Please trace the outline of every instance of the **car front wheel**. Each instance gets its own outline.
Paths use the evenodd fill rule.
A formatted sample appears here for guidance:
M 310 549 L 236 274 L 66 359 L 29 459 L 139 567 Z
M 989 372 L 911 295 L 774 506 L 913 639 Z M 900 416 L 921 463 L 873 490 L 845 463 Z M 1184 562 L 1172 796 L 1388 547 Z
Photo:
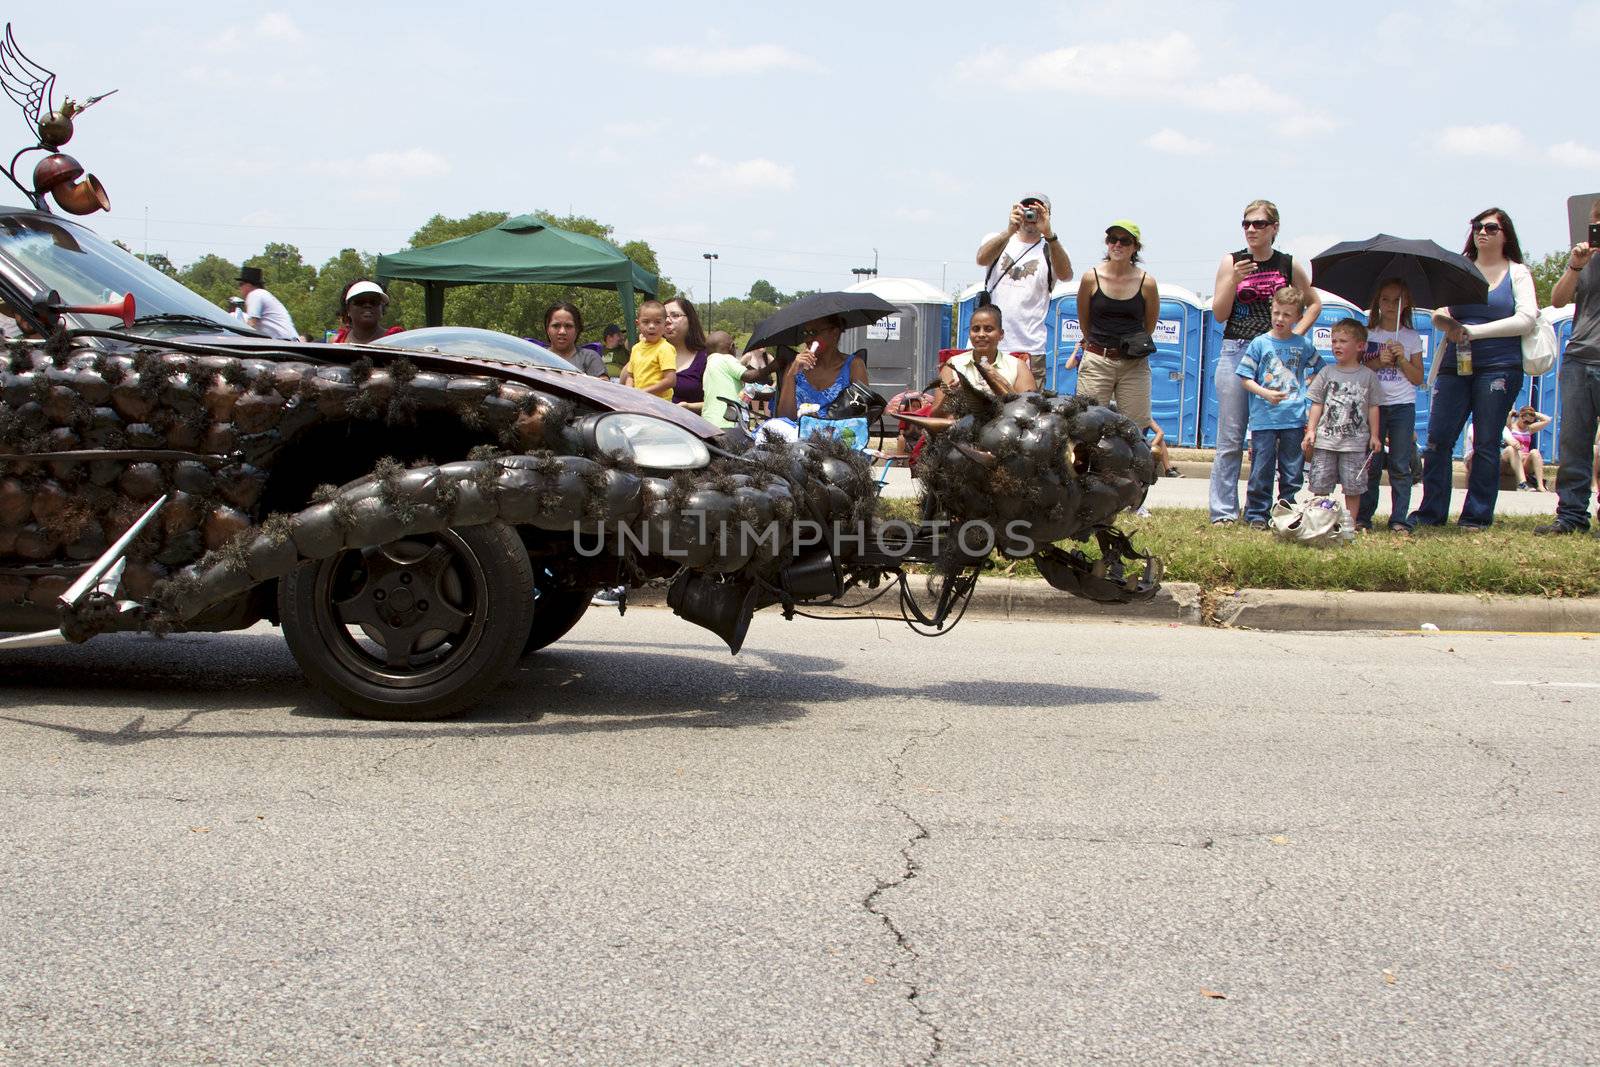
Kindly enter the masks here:
M 358 715 L 381 720 L 414 721 L 441 718 L 460 713 L 496 687 L 516 664 L 528 639 L 534 612 L 534 581 L 527 552 L 514 530 L 498 523 L 405 538 L 370 549 L 348 550 L 328 559 L 305 563 L 280 583 L 279 604 L 286 641 L 308 680 L 340 706 Z

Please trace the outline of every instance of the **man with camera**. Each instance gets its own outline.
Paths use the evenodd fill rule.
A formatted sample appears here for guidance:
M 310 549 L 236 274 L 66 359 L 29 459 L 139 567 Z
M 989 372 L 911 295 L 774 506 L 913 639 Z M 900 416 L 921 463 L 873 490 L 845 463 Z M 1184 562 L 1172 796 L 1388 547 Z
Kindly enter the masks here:
M 1012 205 L 1006 230 L 985 236 L 976 254 L 977 265 L 986 268 L 984 289 L 990 301 L 1001 309 L 1008 343 L 1015 352 L 1028 352 L 1036 381 L 1045 382 L 1046 320 L 1051 291 L 1057 281 L 1071 281 L 1073 274 L 1070 259 L 1052 228 L 1050 199 L 1042 194 L 1028 194 Z
M 1590 528 L 1591 459 L 1600 422 L 1600 263 L 1594 255 L 1600 244 L 1600 197 L 1591 206 L 1588 241 L 1573 245 L 1566 270 L 1551 291 L 1551 306 L 1560 308 L 1576 300 L 1572 332 L 1561 361 L 1559 373 L 1561 412 L 1558 446 L 1560 464 L 1557 481 L 1558 504 L 1555 521 L 1535 528 L 1535 532 L 1542 535 L 1577 533 Z

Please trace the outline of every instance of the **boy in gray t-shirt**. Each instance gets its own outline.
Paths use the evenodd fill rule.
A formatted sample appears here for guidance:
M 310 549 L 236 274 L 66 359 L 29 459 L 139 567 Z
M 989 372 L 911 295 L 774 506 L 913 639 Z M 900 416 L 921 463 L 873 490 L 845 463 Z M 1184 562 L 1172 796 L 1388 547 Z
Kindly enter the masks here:
M 1360 363 L 1367 342 L 1367 328 L 1355 318 L 1345 318 L 1332 327 L 1332 348 L 1336 363 L 1320 370 L 1307 390 L 1312 403 L 1302 447 L 1310 461 L 1309 489 L 1317 497 L 1331 494 L 1336 483 L 1341 486 L 1348 511 L 1352 517 L 1358 513 L 1360 497 L 1367 487 L 1367 457 L 1381 449 L 1377 402 L 1379 387 L 1377 375 Z

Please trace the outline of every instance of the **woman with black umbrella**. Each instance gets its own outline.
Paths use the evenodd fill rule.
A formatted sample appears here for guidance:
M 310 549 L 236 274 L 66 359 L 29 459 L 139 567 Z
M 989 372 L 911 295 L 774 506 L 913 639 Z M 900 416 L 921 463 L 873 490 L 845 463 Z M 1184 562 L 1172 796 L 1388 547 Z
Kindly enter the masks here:
M 1433 323 L 1449 341 L 1437 361 L 1424 463 L 1422 504 L 1411 516 L 1411 525 L 1442 526 L 1448 519 L 1452 491 L 1453 449 L 1470 415 L 1474 426 L 1475 446 L 1469 468 L 1467 494 L 1458 522 L 1463 529 L 1482 529 L 1492 524 L 1499 490 L 1499 450 L 1496 443 L 1523 383 L 1521 338 L 1537 325 L 1537 300 L 1533 275 L 1522 262 L 1521 248 L 1509 216 L 1496 207 L 1474 216 L 1464 254 L 1475 263 L 1488 283 L 1488 299 L 1484 304 L 1451 306 L 1434 312 Z
M 802 347 L 780 372 L 778 390 L 774 404 L 775 417 L 763 424 L 763 433 L 792 440 L 798 438 L 798 422 L 801 406 L 815 406 L 809 413 L 822 413 L 851 383 L 870 384 L 864 357 L 848 355 L 838 347 L 845 326 L 836 315 L 808 321 L 800 328 L 799 335 Z

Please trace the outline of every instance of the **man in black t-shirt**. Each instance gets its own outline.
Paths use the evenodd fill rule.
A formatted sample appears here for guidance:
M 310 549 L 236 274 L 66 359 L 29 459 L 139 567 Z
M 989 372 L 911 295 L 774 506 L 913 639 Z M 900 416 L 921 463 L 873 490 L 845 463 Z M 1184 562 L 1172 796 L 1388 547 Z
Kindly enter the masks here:
M 1557 513 L 1553 523 L 1536 527 L 1535 533 L 1546 535 L 1574 533 L 1590 529 L 1591 463 L 1600 417 L 1600 263 L 1590 242 L 1574 244 L 1566 270 L 1551 291 L 1551 306 L 1560 308 L 1576 300 L 1572 332 L 1562 358 L 1559 375 L 1561 405 L 1558 444 Z M 1591 222 L 1600 223 L 1600 198 L 1591 206 Z

